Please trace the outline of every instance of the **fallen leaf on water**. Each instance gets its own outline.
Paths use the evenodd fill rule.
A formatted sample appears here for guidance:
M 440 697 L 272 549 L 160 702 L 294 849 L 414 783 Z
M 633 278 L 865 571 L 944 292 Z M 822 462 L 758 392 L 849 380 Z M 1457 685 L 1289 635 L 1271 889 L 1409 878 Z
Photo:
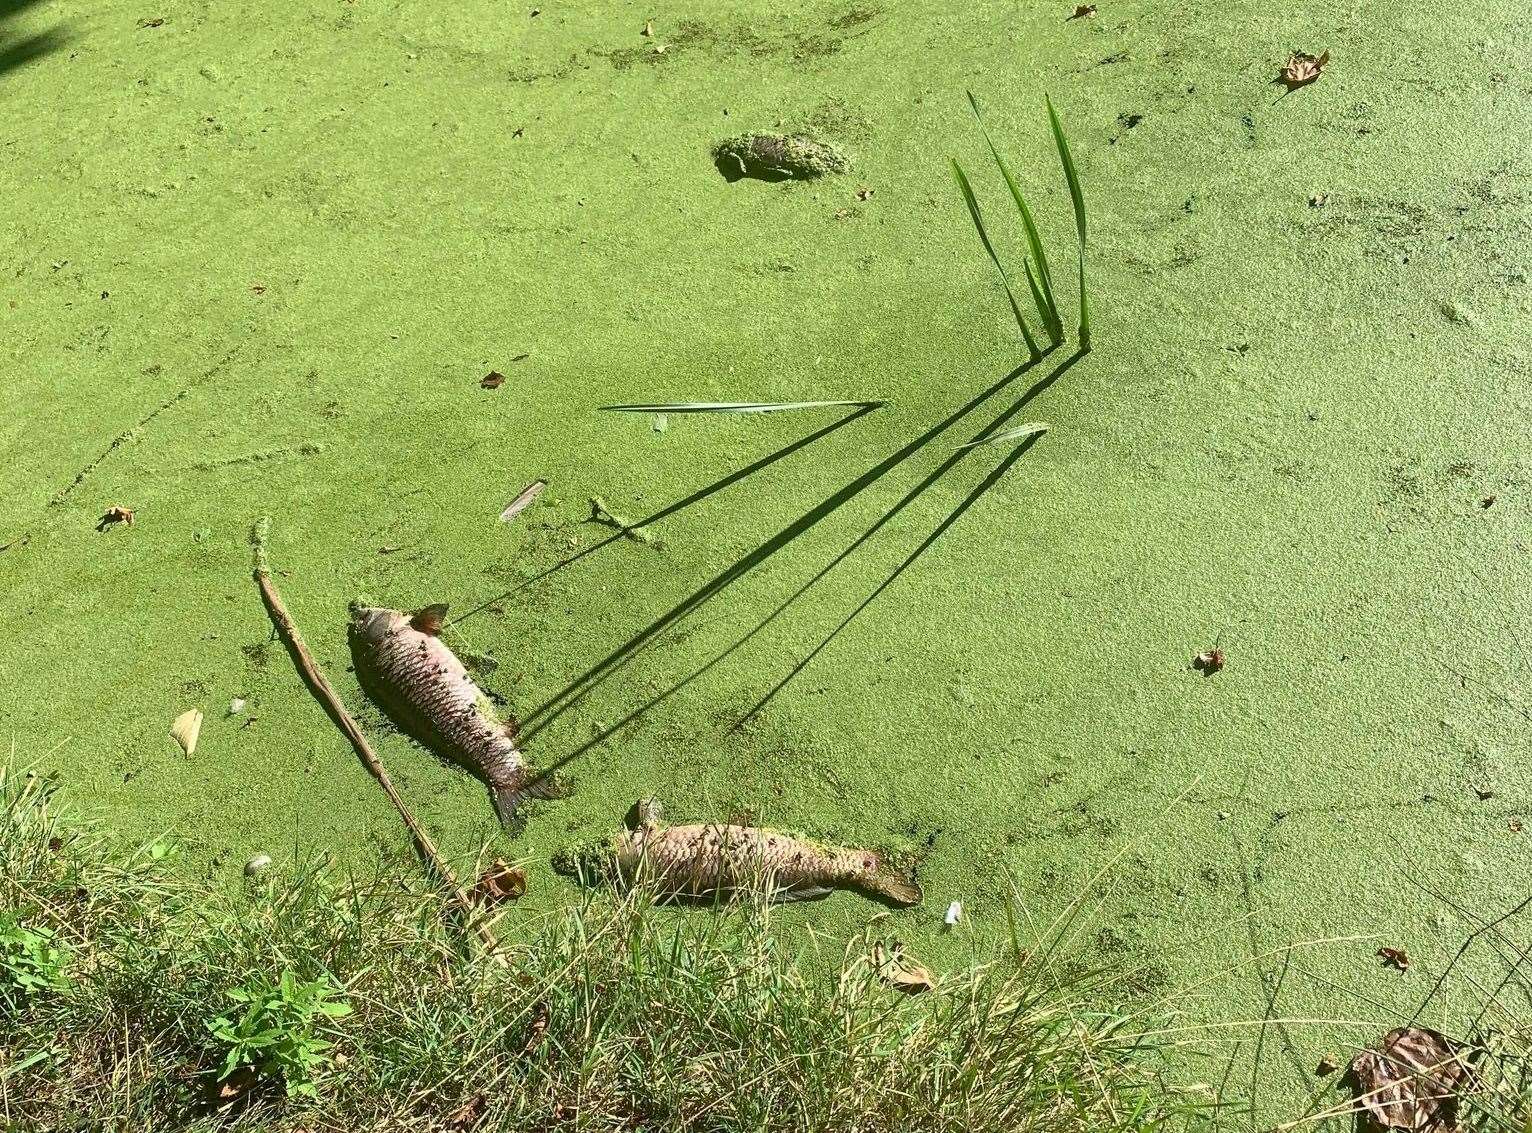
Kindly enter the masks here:
M 1286 85 L 1290 91 L 1315 82 L 1321 75 L 1329 60 L 1329 52 L 1326 51 L 1317 57 L 1303 52 L 1293 51 L 1279 75 L 1278 81 Z
M 1220 648 L 1215 648 L 1201 652 L 1195 655 L 1192 664 L 1193 668 L 1209 676 L 1220 671 L 1225 666 L 1226 656 Z
M 1495 792 L 1491 789 L 1486 788 L 1475 785 L 1470 785 L 1476 795 L 1479 801 L 1486 801 L 1494 797 Z
M 526 877 L 523 869 L 511 866 L 502 859 L 497 858 L 476 882 L 470 895 L 476 903 L 495 904 L 520 898 L 526 892 Z
M 482 388 L 489 390 L 498 389 L 506 380 L 504 375 L 496 371 L 492 371 L 482 378 L 480 384 Z
M 893 948 L 887 950 L 881 942 L 874 945 L 873 962 L 878 976 L 893 987 L 908 994 L 914 994 L 934 989 L 935 981 L 928 969 L 904 955 L 902 945 L 896 943 Z
M 1456 1129 L 1459 1094 L 1468 1081 L 1468 1069 L 1455 1044 L 1437 1032 L 1419 1027 L 1394 1028 L 1382 1038 L 1379 1050 L 1363 1050 L 1351 1061 L 1347 1077 L 1365 1119 L 1359 1127 L 1374 1130 L 1401 1130 Z
M 1383 946 L 1378 949 L 1376 954 L 1386 966 L 1390 966 L 1401 972 L 1406 972 L 1411 964 L 1405 949 L 1388 946 Z
M 539 479 L 528 485 L 522 491 L 499 515 L 499 521 L 508 523 L 512 521 L 523 511 L 539 498 L 547 486 L 546 481 Z
M 1318 1063 L 1314 1073 L 1319 1076 L 1327 1076 L 1333 1074 L 1341 1067 L 1337 1056 L 1333 1054 L 1325 1054 Z
M 138 21 L 138 27 L 141 29 L 149 29 L 161 27 L 165 22 L 165 18 L 149 18 Z
M 109 527 L 120 523 L 130 526 L 134 523 L 135 515 L 133 509 L 118 505 L 114 505 L 106 510 L 97 522 L 97 531 L 104 531 Z
M 204 715 L 197 709 L 190 709 L 175 719 L 171 727 L 170 734 L 182 748 L 187 756 L 193 756 L 197 744 Z
M 1323 192 L 1317 192 L 1310 195 L 1308 199 L 1309 206 L 1315 208 L 1322 207 L 1328 202 L 1328 194 Z
M 874 195 L 874 191 L 871 187 L 865 186 L 858 188 L 855 195 L 858 200 L 864 202 L 869 200 Z
M 1518 818 L 1511 818 L 1508 824 L 1510 831 L 1514 833 L 1521 833 L 1523 830 L 1523 822 Z
M 1071 15 L 1067 17 L 1066 22 L 1074 20 L 1093 16 L 1096 12 L 1096 4 L 1081 4 L 1076 7 Z
M 844 207 L 839 209 L 833 214 L 833 218 L 837 220 L 844 220 L 852 215 L 853 210 Z
M 953 926 L 957 924 L 961 918 L 962 914 L 962 904 L 958 901 L 952 901 L 949 906 L 944 917 L 944 923 L 949 926 Z
M 265 285 L 255 284 L 250 287 L 250 291 L 257 296 L 264 294 L 267 289 Z
M 650 20 L 645 23 L 641 32 L 641 35 L 645 37 L 651 37 L 654 35 L 653 22 L 654 21 Z

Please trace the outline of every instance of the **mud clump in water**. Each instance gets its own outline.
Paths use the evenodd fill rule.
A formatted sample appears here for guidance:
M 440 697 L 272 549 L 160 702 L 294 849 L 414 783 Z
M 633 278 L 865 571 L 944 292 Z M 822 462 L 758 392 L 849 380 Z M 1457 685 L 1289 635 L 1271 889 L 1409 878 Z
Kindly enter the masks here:
M 719 143 L 713 150 L 714 161 L 721 174 L 731 182 L 747 177 L 765 180 L 812 179 L 828 174 L 849 172 L 850 162 L 835 147 L 802 134 L 753 133 L 731 138 Z

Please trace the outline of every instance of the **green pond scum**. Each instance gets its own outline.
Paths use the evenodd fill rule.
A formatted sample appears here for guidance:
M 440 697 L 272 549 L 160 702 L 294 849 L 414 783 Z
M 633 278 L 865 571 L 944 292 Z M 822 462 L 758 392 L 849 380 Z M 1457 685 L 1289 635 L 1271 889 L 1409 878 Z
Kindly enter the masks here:
M 251 520 L 272 515 L 271 566 L 309 645 L 434 839 L 467 869 L 481 845 L 526 865 L 529 891 L 501 927 L 578 899 L 549 858 L 609 833 L 635 797 L 658 793 L 679 815 L 751 818 L 838 845 L 886 847 L 916 858 L 924 903 L 892 912 L 848 893 L 780 911 L 786 930 L 844 940 L 878 915 L 934 969 L 983 956 L 1007 936 L 1006 898 L 1042 925 L 1069 912 L 1070 931 L 1150 1001 L 1186 988 L 1200 1052 L 1238 1063 L 1275 1121 L 1327 1052 L 1363 1045 L 1424 1003 L 1473 926 L 1527 895 L 1532 592 L 1528 257 L 1532 14 L 1525 5 L 1104 2 L 1089 19 L 1058 3 L 688 3 L 648 12 L 612 3 L 143 5 L 44 0 L 0 7 L 0 321 L 6 413 L 0 417 L 0 737 L 129 839 L 178 832 L 182 867 L 236 885 L 251 855 L 361 863 L 408 850 L 408 834 L 274 638 L 248 568 Z M 481 678 L 535 763 L 573 781 L 570 798 L 527 806 L 524 835 L 504 837 L 481 782 L 392 731 L 348 670 L 346 601 L 362 591 L 398 610 L 450 601 L 452 649 L 498 660 Z M 1069 339 L 1031 363 L 947 162 L 965 169 L 999 259 L 1018 268 L 1033 252 L 997 153 L 1045 244 L 1061 328 L 1078 327 L 1076 217 L 1044 99 L 1056 105 L 1090 212 L 1090 354 Z M 808 134 L 856 160 L 848 174 L 779 182 L 719 177 L 713 147 L 752 129 Z M 659 432 L 597 406 L 850 400 L 888 398 L 879 412 L 700 413 Z M 1289 93 L 1275 81 L 1293 50 L 1330 56 L 1319 79 Z M 592 496 L 653 540 L 648 547 L 590 519 Z M 206 717 L 192 758 L 168 734 L 189 708 Z M 497 516 L 534 479 L 549 488 L 510 524 Z M 1046 438 L 959 448 L 1041 420 Z M 1206 678 L 1190 662 L 1217 642 L 1226 663 Z M 1408 949 L 1408 972 L 1378 963 L 1381 944 Z

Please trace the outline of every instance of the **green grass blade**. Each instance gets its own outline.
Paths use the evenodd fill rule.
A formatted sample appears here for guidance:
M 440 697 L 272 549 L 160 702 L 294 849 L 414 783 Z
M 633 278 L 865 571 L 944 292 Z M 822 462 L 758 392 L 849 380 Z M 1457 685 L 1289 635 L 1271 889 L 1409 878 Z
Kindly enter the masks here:
M 702 413 L 759 413 L 840 407 L 871 408 L 887 405 L 887 399 L 868 400 L 838 400 L 778 403 L 744 402 L 707 402 L 668 404 L 631 404 L 598 406 L 600 411 L 666 414 Z
M 1001 278 L 1014 316 L 1032 360 L 1037 362 L 1042 356 L 1037 343 L 1033 338 L 1017 303 L 1003 265 L 985 229 L 977 201 L 967 177 L 956 159 L 949 159 L 954 176 L 963 195 L 982 244 L 995 265 Z
M 1079 283 L 1080 287 L 1079 344 L 1082 352 L 1091 350 L 1089 311 L 1085 275 L 1086 215 L 1080 183 L 1067 140 L 1059 118 L 1050 98 L 1045 96 L 1052 131 L 1070 193 L 1077 227 Z
M 1029 422 L 978 440 L 957 446 L 960 449 L 1000 443 L 1010 440 L 1017 440 L 1043 434 L 1051 429 L 1051 424 L 1044 422 Z
M 986 127 L 975 96 L 969 91 L 968 96 L 973 112 L 994 160 L 1008 187 L 1022 221 L 1031 256 L 1037 264 L 1038 288 L 1046 304 L 1038 303 L 1040 314 L 1054 344 L 1058 343 L 1063 337 L 1062 323 L 1053 289 L 1050 270 L 1044 246 L 1030 209 L 1019 187 L 993 142 Z

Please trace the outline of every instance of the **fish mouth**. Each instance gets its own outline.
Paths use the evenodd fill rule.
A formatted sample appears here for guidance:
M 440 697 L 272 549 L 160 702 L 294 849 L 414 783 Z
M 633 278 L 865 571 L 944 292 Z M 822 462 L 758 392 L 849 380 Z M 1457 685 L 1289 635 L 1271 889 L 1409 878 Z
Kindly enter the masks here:
M 370 643 L 375 643 L 382 640 L 390 626 L 394 611 L 373 605 L 364 597 L 357 597 L 348 606 L 351 629 L 356 636 Z

